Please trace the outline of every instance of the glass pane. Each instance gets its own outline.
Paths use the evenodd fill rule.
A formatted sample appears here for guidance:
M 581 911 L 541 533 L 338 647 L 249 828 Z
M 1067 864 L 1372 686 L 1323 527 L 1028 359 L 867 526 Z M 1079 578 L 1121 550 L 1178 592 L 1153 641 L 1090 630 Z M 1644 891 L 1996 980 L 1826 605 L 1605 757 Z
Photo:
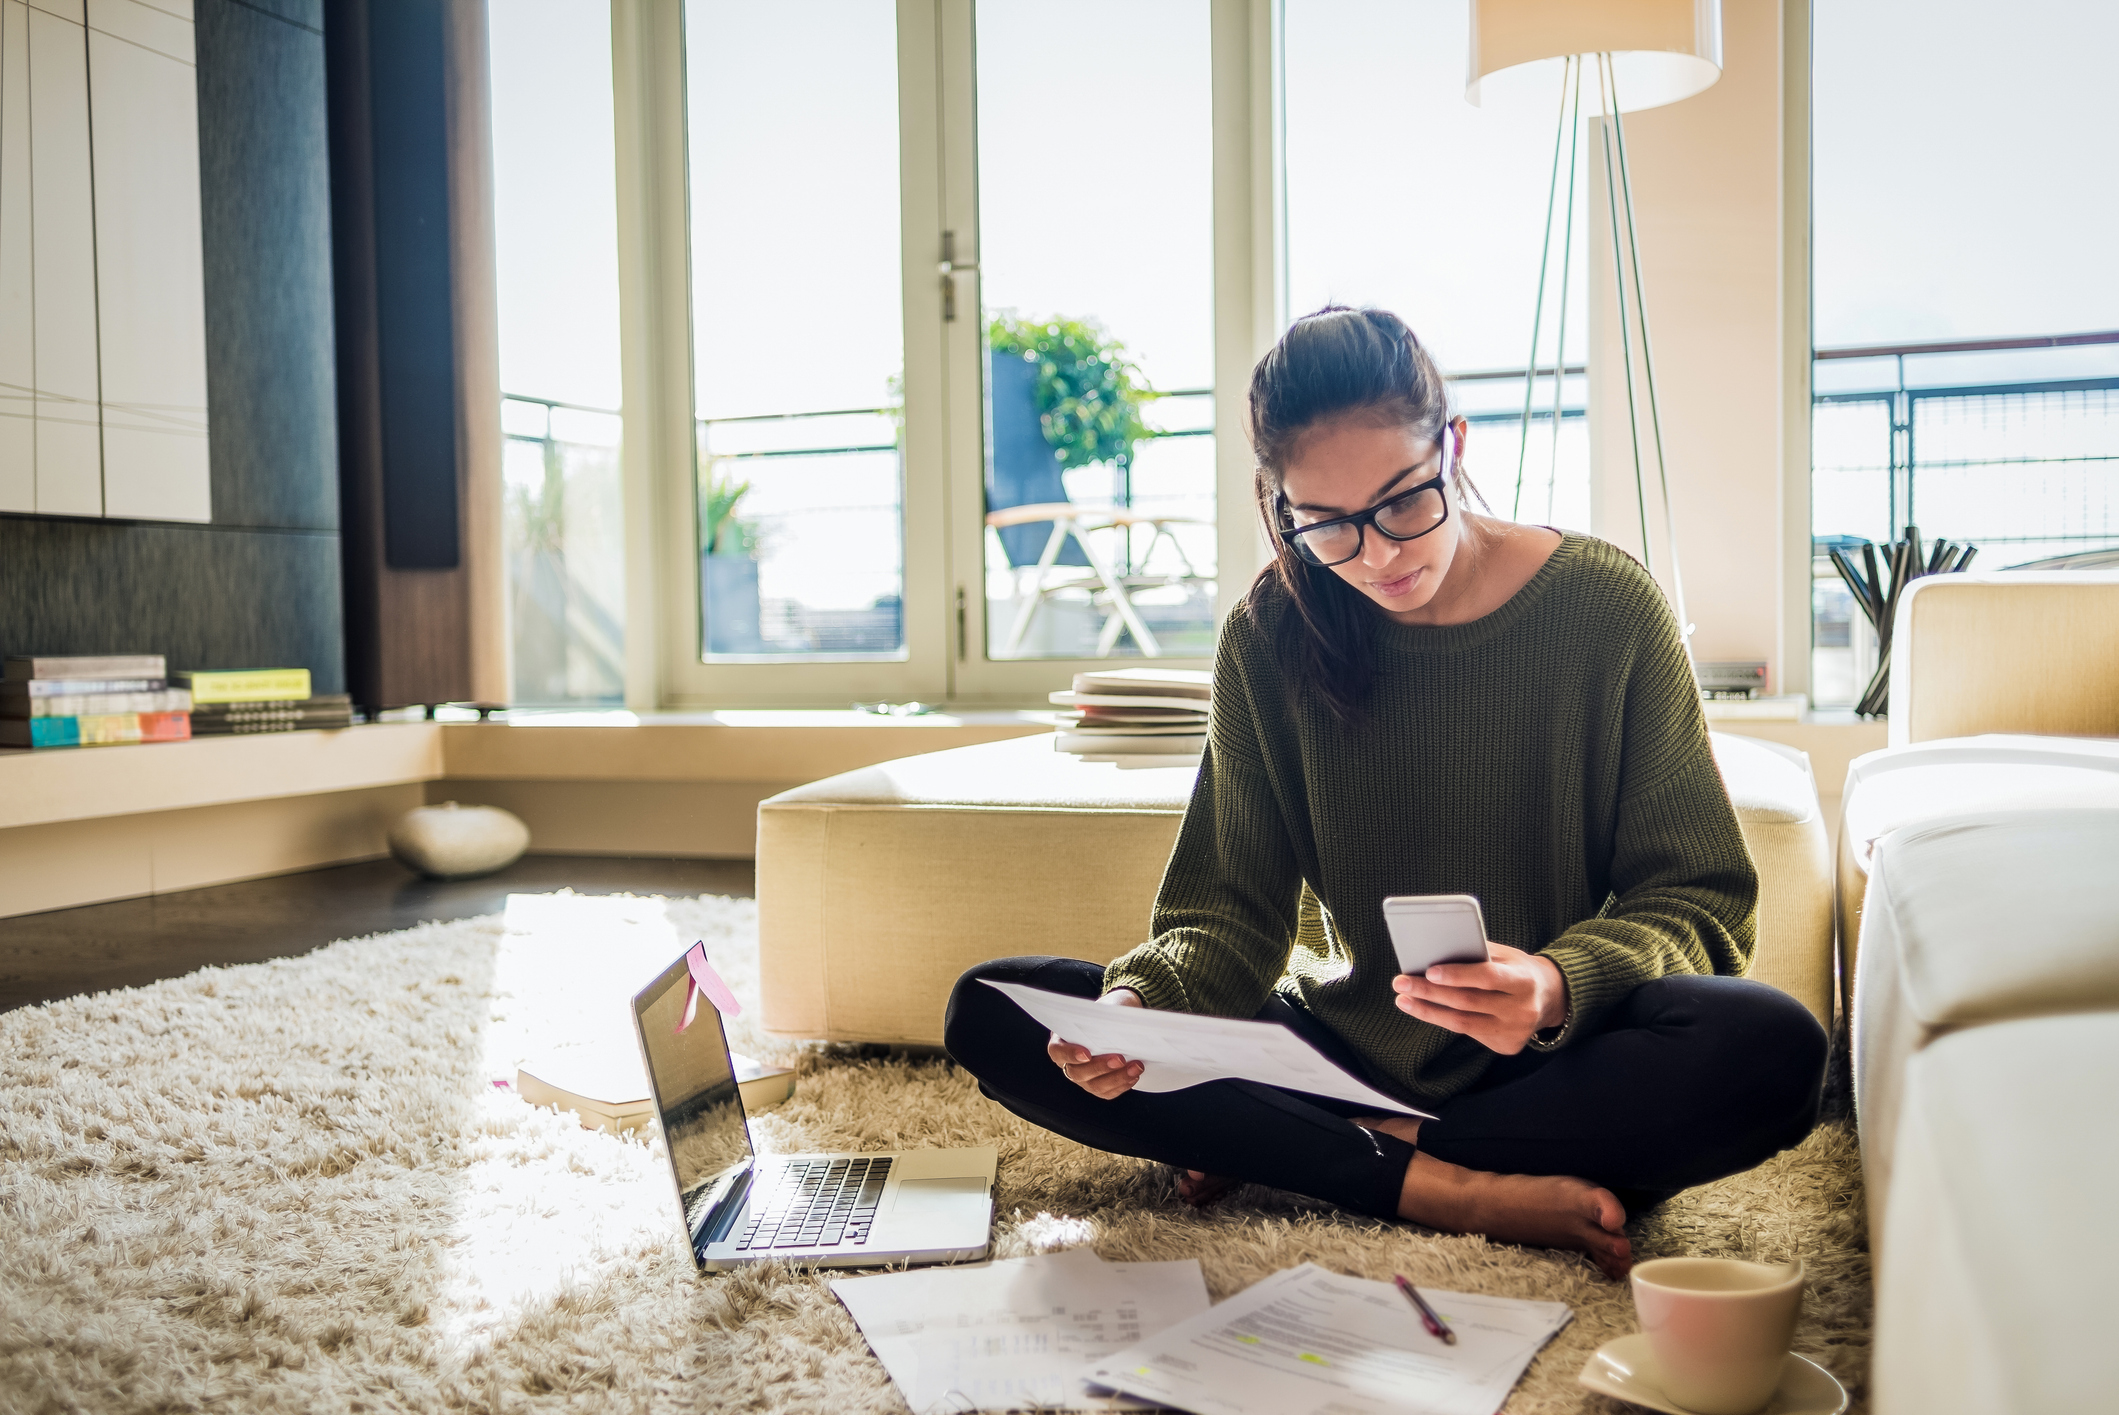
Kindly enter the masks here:
M 1980 569 L 2005 568 L 2045 558 L 2119 546 L 2119 379 L 2112 386 L 2071 391 L 2004 392 L 1913 398 L 1913 466 L 1909 514 L 1930 542 L 1937 536 L 1980 544 Z
M 609 6 L 580 0 L 514 0 L 492 9 L 490 18 L 497 267 L 504 441 L 504 540 L 508 570 L 512 701 L 530 704 L 618 702 L 624 695 L 624 545 L 619 448 L 620 373 L 613 111 Z
M 743 0 L 686 0 L 686 37 L 703 643 L 705 658 L 904 657 L 902 483 L 896 411 L 902 351 L 896 32 L 893 0 L 808 0 L 800 6 L 767 6 Z
M 1912 523 L 1929 545 L 1938 537 L 1979 546 L 1974 568 L 1987 571 L 2100 551 L 2119 558 L 2119 333 L 2119 264 L 2110 259 L 2110 232 L 2119 225 L 2119 185 L 2065 137 L 2108 129 L 2107 57 L 2119 43 L 2119 9 L 2093 0 L 2024 0 L 1999 27 L 1974 0 L 1841 0 L 1816 9 L 1813 84 L 1813 178 L 1816 424 L 1812 487 L 1820 564 L 1830 537 L 1894 540 Z M 2005 173 L 2010 188 L 2040 193 L 2034 221 L 2006 202 L 1967 200 L 1967 174 Z M 1825 590 L 1820 590 L 1813 635 L 1819 656 L 1838 649 Z M 1875 390 L 1876 402 L 1830 403 L 1825 398 Z M 2002 340 L 2045 347 L 1965 347 Z
M 1477 108 L 1464 100 L 1468 6 L 1394 0 L 1284 0 L 1286 247 L 1289 311 L 1296 316 L 1328 304 L 1381 306 L 1406 320 L 1450 375 L 1502 374 L 1458 379 L 1454 396 L 1471 425 L 1463 464 L 1496 512 L 1587 531 L 1590 511 L 1586 376 L 1565 377 L 1555 440 L 1553 379 L 1536 380 L 1528 445 L 1523 441 L 1524 369 L 1529 360 L 1560 95 L 1526 108 L 1495 102 Z M 1571 220 L 1573 276 L 1567 283 L 1565 365 L 1585 366 L 1588 347 L 1588 127 L 1585 122 L 1571 213 L 1563 158 L 1538 362 L 1549 368 L 1559 341 L 1561 266 Z
M 1210 14 L 1208 0 L 1075 0 L 1060 23 L 1052 6 L 1033 0 L 979 0 L 976 11 L 981 284 L 988 341 L 987 652 L 997 658 L 1210 654 L 1215 592 Z
M 624 683 L 624 528 L 618 416 L 512 397 L 504 402 L 504 528 L 508 557 L 513 701 L 526 705 L 622 702 Z
M 1835 0 L 1814 8 L 1813 179 L 1815 338 L 1824 347 L 2119 328 L 2119 263 L 2111 259 L 2112 232 L 2119 229 L 2119 183 L 2112 180 L 2109 147 L 2089 136 L 2110 129 L 2110 55 L 2119 49 L 2119 9 L 2103 0 L 2019 0 L 1999 25 L 1987 0 Z M 1989 181 L 2038 195 L 2034 217 L 2011 202 L 1977 198 Z

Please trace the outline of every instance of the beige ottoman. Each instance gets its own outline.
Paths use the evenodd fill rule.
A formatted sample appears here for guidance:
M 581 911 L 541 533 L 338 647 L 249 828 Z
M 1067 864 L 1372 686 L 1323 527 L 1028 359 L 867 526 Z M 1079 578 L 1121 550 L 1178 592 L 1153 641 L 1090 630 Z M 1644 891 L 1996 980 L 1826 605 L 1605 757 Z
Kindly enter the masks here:
M 1011 955 L 1061 952 L 1104 963 L 1145 938 L 1152 903 L 1196 775 L 1192 768 L 1123 769 L 1056 752 L 1050 736 L 1034 736 L 910 757 L 835 776 L 771 797 L 759 807 L 757 863 L 763 1028 L 776 1034 L 832 1040 L 940 1044 L 945 1000 L 959 975 L 977 962 Z
M 770 798 L 760 805 L 757 856 L 763 1028 L 782 1036 L 939 1045 L 947 995 L 964 969 L 993 957 L 1060 952 L 1102 963 L 1141 943 L 1195 773 L 1187 768 L 1127 770 L 1058 753 L 1042 735 L 912 757 L 826 779 Z M 1751 974 L 1798 997 L 1829 1028 L 1833 995 L 1831 893 L 1825 834 L 1806 757 L 1775 744 L 1716 734 L 1714 749 L 1762 878 L 1760 947 Z

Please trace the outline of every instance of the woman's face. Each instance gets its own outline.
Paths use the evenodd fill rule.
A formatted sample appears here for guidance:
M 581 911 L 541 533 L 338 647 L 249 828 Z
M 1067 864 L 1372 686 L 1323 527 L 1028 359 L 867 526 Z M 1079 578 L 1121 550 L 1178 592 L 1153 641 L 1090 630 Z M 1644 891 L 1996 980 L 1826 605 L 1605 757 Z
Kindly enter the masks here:
M 1292 523 L 1298 526 L 1355 514 L 1438 477 L 1443 469 L 1441 445 L 1407 426 L 1377 426 L 1357 421 L 1335 420 L 1312 429 L 1299 439 L 1284 476 L 1283 493 Z M 1464 518 L 1454 512 L 1434 530 L 1411 540 L 1397 541 L 1369 526 L 1363 527 L 1360 553 L 1330 569 L 1392 615 L 1412 614 L 1427 607 L 1441 589 L 1458 549 Z M 1464 422 L 1455 423 L 1457 455 L 1461 457 Z M 1454 501 L 1454 487 L 1444 493 Z

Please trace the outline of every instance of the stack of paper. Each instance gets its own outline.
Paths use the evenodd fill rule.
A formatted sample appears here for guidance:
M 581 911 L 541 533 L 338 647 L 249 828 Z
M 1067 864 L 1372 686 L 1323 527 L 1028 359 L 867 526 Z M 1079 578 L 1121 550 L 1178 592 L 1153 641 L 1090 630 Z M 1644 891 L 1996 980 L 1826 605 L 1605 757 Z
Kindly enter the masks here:
M 1090 1382 L 1202 1415 L 1259 1415 L 1328 1410 L 1335 1415 L 1494 1415 L 1538 1351 L 1572 1318 L 1564 1304 L 1421 1289 L 1459 1338 L 1450 1346 L 1429 1334 L 1406 1299 L 1391 1284 L 1336 1275 L 1309 1263 L 1267 1278 L 1222 1304 L 1082 1368 Z
M 1198 1261 L 1107 1263 L 1086 1248 L 974 1267 L 929 1268 L 832 1281 L 831 1288 L 848 1309 L 912 1410 L 1010 1410 L 1033 1406 L 1075 1409 L 1142 1409 L 1143 1402 L 1088 1389 L 1080 1378 L 1084 1367 L 1170 1326 L 1207 1312 L 1210 1303 Z
M 1152 668 L 1132 668 L 1075 674 L 1071 691 L 1051 693 L 1051 702 L 1071 710 L 1062 716 L 1055 745 L 1058 750 L 1079 754 L 1086 760 L 1133 766 L 1194 766 L 1204 747 L 1212 677 L 1204 671 Z

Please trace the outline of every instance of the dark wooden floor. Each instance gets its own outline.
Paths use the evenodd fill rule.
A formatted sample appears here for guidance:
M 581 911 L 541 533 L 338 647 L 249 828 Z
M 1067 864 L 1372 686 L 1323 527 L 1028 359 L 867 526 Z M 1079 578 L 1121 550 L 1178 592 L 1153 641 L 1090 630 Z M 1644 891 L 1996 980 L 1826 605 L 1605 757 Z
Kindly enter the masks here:
M 499 873 L 472 880 L 434 882 L 388 860 L 341 866 L 259 880 L 0 919 L 0 1010 L 183 975 L 199 968 L 298 955 L 338 939 L 500 911 L 510 892 L 543 892 L 569 887 L 580 893 L 754 894 L 754 867 L 750 861 L 530 855 Z

